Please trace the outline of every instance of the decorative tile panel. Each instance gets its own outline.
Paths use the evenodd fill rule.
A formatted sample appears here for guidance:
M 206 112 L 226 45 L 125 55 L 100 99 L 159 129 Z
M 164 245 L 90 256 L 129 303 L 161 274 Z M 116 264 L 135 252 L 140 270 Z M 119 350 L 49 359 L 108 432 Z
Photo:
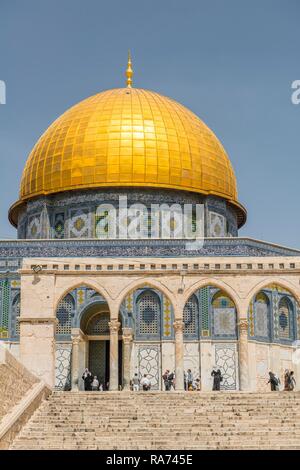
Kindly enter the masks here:
M 214 318 L 214 335 L 217 336 L 227 336 L 225 335 L 234 336 L 236 333 L 236 314 L 234 308 L 215 308 L 213 312 Z
M 136 336 L 140 338 L 151 339 L 155 338 L 160 339 L 161 331 L 161 302 L 159 297 L 154 291 L 150 290 L 143 290 L 138 296 L 136 300 Z
M 169 299 L 164 296 L 163 297 L 163 335 L 164 339 L 170 339 L 172 335 L 172 329 L 173 317 L 172 306 L 169 300 Z
M 209 212 L 209 217 L 210 231 L 209 236 L 212 237 L 225 237 L 226 235 L 226 221 L 225 217 L 217 213 L 213 212 Z
M 215 337 L 236 337 L 237 330 L 236 327 L 236 310 L 233 301 L 223 292 L 218 290 L 216 294 L 214 295 L 212 301 L 213 319 L 213 333 Z
M 71 358 L 72 344 L 64 344 L 56 343 L 55 364 L 55 388 L 61 390 L 70 390 L 71 386 Z
M 69 225 L 70 238 L 82 238 L 92 236 L 90 235 L 91 229 L 90 218 L 88 209 L 78 209 L 76 210 L 72 210 L 70 218 Z
M 269 324 L 269 303 L 268 299 L 264 293 L 260 293 L 256 296 L 255 303 L 255 336 L 262 337 L 267 339 L 270 335 Z
M 183 313 L 184 330 L 183 333 L 185 338 L 199 338 L 199 307 L 198 300 L 196 295 L 192 295 L 185 305 Z
M 210 336 L 210 318 L 209 320 L 210 309 L 209 304 L 210 300 L 210 296 L 209 287 L 205 287 L 200 289 L 200 308 L 201 330 L 201 336 L 206 337 Z
M 57 239 L 63 239 L 65 236 L 65 216 L 64 212 L 59 212 L 61 213 L 56 213 L 54 217 L 54 226 L 53 224 L 54 238 Z
M 160 354 L 161 352 L 160 345 L 139 345 L 138 350 L 139 378 L 141 379 L 145 373 L 151 382 L 151 389 L 156 390 L 160 389 Z
M 35 239 L 39 239 L 41 236 L 41 231 L 40 214 L 39 214 L 29 218 L 27 228 L 27 238 Z
M 221 371 L 223 379 L 221 383 L 221 390 L 238 390 L 237 367 L 238 362 L 237 357 L 237 348 L 236 344 L 225 343 L 221 344 L 215 344 L 215 364 Z

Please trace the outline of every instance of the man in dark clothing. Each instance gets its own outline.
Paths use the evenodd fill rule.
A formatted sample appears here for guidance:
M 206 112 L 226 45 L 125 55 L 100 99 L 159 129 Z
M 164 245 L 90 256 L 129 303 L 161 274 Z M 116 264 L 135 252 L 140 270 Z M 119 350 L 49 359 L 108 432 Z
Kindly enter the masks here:
M 84 387 L 85 391 L 90 391 L 92 389 L 92 385 L 93 379 L 91 372 L 86 368 L 83 374 L 82 378 L 84 382 Z
M 170 391 L 169 373 L 169 370 L 166 370 L 162 377 L 164 382 L 165 387 L 165 391 Z
M 212 390 L 215 391 L 220 391 L 220 385 L 223 379 L 220 369 L 216 370 L 215 369 L 211 372 L 211 376 L 213 377 L 213 386 Z
M 276 391 L 278 386 L 278 382 L 277 378 L 276 378 L 274 373 L 270 371 L 269 374 L 269 379 L 268 383 L 270 383 L 271 391 Z

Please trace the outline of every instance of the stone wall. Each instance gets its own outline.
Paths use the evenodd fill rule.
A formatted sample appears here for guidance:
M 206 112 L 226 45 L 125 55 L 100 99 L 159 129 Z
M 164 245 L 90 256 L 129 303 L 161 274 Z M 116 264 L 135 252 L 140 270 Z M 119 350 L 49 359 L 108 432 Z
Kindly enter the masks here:
M 40 381 L 17 360 L 4 346 L 0 345 L 0 374 L 1 378 L 0 383 L 0 450 L 8 449 L 19 432 L 45 398 L 51 393 L 51 389 L 46 386 L 44 382 Z
M 0 378 L 1 376 L 0 385 L 0 420 L 16 405 L 34 384 L 38 382 L 38 379 L 16 360 L 8 351 L 1 347 L 0 350 Z

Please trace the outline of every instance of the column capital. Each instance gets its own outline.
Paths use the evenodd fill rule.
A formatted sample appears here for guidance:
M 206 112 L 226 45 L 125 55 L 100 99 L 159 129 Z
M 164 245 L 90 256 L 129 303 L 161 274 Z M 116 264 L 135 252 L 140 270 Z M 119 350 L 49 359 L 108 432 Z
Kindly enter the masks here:
M 74 345 L 78 345 L 80 342 L 80 337 L 78 336 L 71 336 L 73 346 Z
M 175 319 L 174 323 L 173 324 L 175 332 L 175 333 L 179 332 L 183 332 L 184 324 L 184 322 L 183 321 L 179 319 Z
M 246 332 L 248 331 L 248 327 L 249 323 L 247 319 L 240 319 L 238 323 L 238 324 L 240 331 Z
M 124 343 L 130 343 L 133 339 L 133 332 L 132 328 L 126 327 L 125 326 L 122 330 L 122 336 Z
M 112 320 L 108 322 L 109 328 L 111 333 L 117 333 L 119 330 L 121 323 L 117 320 Z

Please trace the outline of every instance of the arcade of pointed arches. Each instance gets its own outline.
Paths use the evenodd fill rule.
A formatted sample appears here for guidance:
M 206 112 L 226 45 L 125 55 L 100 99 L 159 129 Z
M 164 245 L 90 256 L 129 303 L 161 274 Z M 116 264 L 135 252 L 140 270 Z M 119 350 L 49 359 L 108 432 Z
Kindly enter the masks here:
M 110 321 L 110 310 L 106 299 L 93 288 L 82 284 L 67 292 L 60 300 L 57 306 L 56 348 L 59 352 L 61 345 L 73 344 L 70 350 L 70 362 L 65 375 L 61 374 L 61 363 L 55 364 L 60 373 L 56 374 L 56 388 L 81 388 L 80 374 L 85 366 L 90 368 L 93 374 L 97 375 L 106 388 L 111 385 L 110 373 L 111 359 L 110 343 L 112 334 L 117 330 L 118 357 L 117 361 L 118 367 L 117 380 L 119 388 L 128 388 L 131 376 L 136 372 L 141 376 L 147 371 L 154 389 L 160 389 L 163 365 L 168 363 L 166 357 L 167 351 L 171 352 L 176 338 L 174 311 L 170 299 L 159 289 L 149 284 L 134 288 L 123 300 L 120 307 L 118 320 Z M 240 336 L 237 307 L 232 297 L 222 288 L 209 284 L 195 290 L 189 297 L 184 306 L 182 318 L 182 339 L 184 346 L 184 368 L 192 368 L 194 375 L 201 377 L 202 369 L 200 348 L 203 341 L 215 344 L 215 361 L 225 377 L 222 387 L 226 389 L 239 389 L 238 340 Z M 253 295 L 248 307 L 247 340 L 261 343 L 290 345 L 300 337 L 300 312 L 299 305 L 294 295 L 287 289 L 274 283 L 261 288 Z M 81 348 L 81 359 L 74 365 L 74 338 L 76 347 L 79 341 L 85 346 Z

